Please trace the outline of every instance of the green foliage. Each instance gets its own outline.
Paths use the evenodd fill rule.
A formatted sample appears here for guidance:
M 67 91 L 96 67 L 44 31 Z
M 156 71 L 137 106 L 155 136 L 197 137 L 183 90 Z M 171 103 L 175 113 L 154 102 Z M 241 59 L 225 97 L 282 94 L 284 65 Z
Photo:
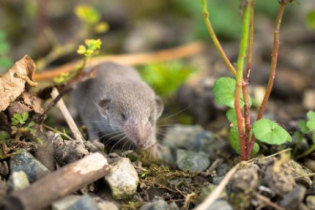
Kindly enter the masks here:
M 6 39 L 6 36 L 4 32 L 2 31 L 0 31 L 0 67 L 2 67 L 7 68 L 12 66 L 13 65 L 13 61 L 7 57 L 6 56 L 6 55 L 9 51 L 10 50 L 10 46 Z
M 235 89 L 236 83 L 235 79 L 228 77 L 221 77 L 216 80 L 216 81 L 213 88 L 213 92 L 215 100 L 218 104 L 227 106 L 231 108 L 234 108 L 235 94 Z M 244 105 L 244 101 L 242 96 L 241 98 L 241 107 L 245 106 Z M 249 101 L 249 102 L 251 106 L 251 98 Z
M 12 127 L 11 126 L 12 132 L 12 134 L 14 134 L 18 132 L 20 128 L 24 128 L 20 130 L 34 132 L 35 130 L 31 127 L 33 127 L 35 123 L 33 121 L 29 122 L 25 127 L 25 124 L 29 117 L 28 113 L 23 113 L 22 117 L 19 113 L 15 113 L 11 119 L 11 123 Z
M 315 30 L 315 10 L 313 10 L 309 12 L 306 16 L 306 24 L 309 29 L 314 30 Z
M 79 54 L 85 55 L 84 56 L 89 58 L 90 57 L 94 54 L 98 53 L 98 51 L 100 48 L 102 43 L 100 39 L 95 40 L 91 39 L 86 39 L 85 42 L 86 46 L 82 45 L 80 45 L 77 51 L 78 55 Z
M 85 5 L 77 5 L 75 9 L 75 13 L 80 20 L 85 23 L 91 24 L 95 24 L 95 23 L 99 22 L 101 16 L 100 16 L 99 12 L 94 9 L 93 7 Z
M 193 71 L 193 67 L 186 64 L 178 61 L 173 61 L 175 62 L 162 63 L 150 64 L 143 67 L 140 73 L 144 80 L 156 90 L 157 94 L 164 98 L 167 97 L 175 91 L 187 78 Z
M 53 82 L 57 84 L 60 84 L 65 83 L 76 76 L 79 72 L 85 68 L 86 64 L 88 59 L 94 55 L 99 53 L 99 49 L 100 49 L 102 43 L 100 39 L 95 40 L 93 39 L 86 39 L 85 42 L 86 46 L 82 45 L 79 46 L 77 52 L 79 54 L 84 55 L 83 63 L 77 66 L 76 67 L 76 71 L 74 72 L 68 72 L 62 73 L 57 77 L 53 79 Z
M 297 156 L 296 159 L 302 158 L 302 157 L 306 156 L 311 153 L 315 150 L 315 112 L 313 111 L 309 111 L 307 114 L 307 120 L 301 120 L 298 125 L 300 129 L 301 130 L 296 132 L 295 131 L 294 136 L 297 140 L 298 141 L 296 146 L 294 150 L 294 154 L 295 154 L 301 142 L 307 134 L 311 133 L 312 135 L 313 145 L 307 150 L 303 153 Z
M 211 20 L 214 30 L 218 36 L 228 39 L 236 39 L 240 37 L 241 31 L 241 19 L 236 11 L 239 7 L 240 1 L 232 0 L 208 0 L 208 10 L 211 17 Z M 192 20 L 194 29 L 192 31 L 194 32 L 193 36 L 204 39 L 208 39 L 208 34 L 206 29 L 204 26 L 204 22 L 201 14 L 200 13 L 201 9 L 201 5 L 191 0 L 175 0 L 176 9 L 181 13 L 187 16 Z M 275 0 L 256 0 L 255 13 L 265 14 L 275 19 L 277 12 L 279 3 Z
M 236 126 L 237 122 L 237 117 L 235 111 L 235 109 L 233 108 L 231 108 L 227 111 L 226 116 L 229 122 L 235 124 Z
M 237 126 L 233 126 L 230 130 L 229 137 L 229 142 L 234 150 L 235 150 L 239 155 L 241 151 L 240 144 L 238 129 L 238 127 Z M 251 154 L 254 155 L 258 153 L 260 149 L 259 145 L 255 142 Z
M 292 138 L 287 131 L 280 126 L 276 123 L 268 119 L 262 119 L 257 121 L 256 121 L 253 126 L 253 131 L 256 138 L 262 142 L 273 145 L 279 145 L 288 142 L 292 141 Z
M 99 33 L 103 33 L 109 30 L 109 26 L 107 22 L 100 21 L 101 16 L 99 12 L 92 7 L 91 6 L 83 5 L 77 5 L 75 9 L 75 13 L 79 20 L 89 27 L 95 27 L 93 28 L 92 28 L 94 32 Z
M 16 125 L 21 124 L 21 125 L 25 124 L 25 123 L 29 116 L 28 113 L 23 113 L 22 117 L 19 113 L 16 113 L 11 119 L 11 123 L 12 125 Z
M 0 131 L 0 141 L 2 141 L 8 139 L 10 136 L 10 134 L 5 131 Z

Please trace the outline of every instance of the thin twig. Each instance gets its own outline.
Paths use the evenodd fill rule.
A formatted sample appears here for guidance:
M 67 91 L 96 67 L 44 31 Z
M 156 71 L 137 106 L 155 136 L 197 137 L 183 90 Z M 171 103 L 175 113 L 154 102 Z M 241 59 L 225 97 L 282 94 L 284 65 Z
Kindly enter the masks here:
M 224 189 L 225 187 L 234 175 L 237 170 L 239 169 L 242 164 L 242 162 L 236 165 L 228 172 L 224 178 L 211 194 L 208 196 L 206 198 L 202 203 L 195 208 L 195 210 L 204 210 L 208 209 L 215 200 L 219 197 L 221 193 Z
M 69 112 L 62 99 L 60 99 L 57 104 L 58 109 L 59 108 L 63 115 L 70 129 L 74 135 L 77 141 L 78 141 L 82 144 L 84 144 L 84 139 L 74 121 Z M 53 88 L 51 95 L 53 99 L 57 97 L 59 94 L 57 88 Z
M 100 56 L 89 59 L 88 66 L 94 66 L 104 62 L 109 62 L 109 61 L 118 63 L 124 65 L 142 65 L 151 63 L 156 62 L 160 62 L 173 60 L 197 54 L 204 50 L 204 43 L 200 42 L 193 42 L 188 44 L 170 49 L 161 50 L 156 52 L 140 53 L 136 54 L 132 54 L 112 55 Z M 34 80 L 49 80 L 60 75 L 61 73 L 74 72 L 76 64 L 81 64 L 82 60 L 78 60 L 55 68 L 48 69 L 44 72 L 34 75 Z
M 207 0 L 202 0 L 202 11 L 205 23 L 208 30 L 210 36 L 216 48 L 224 62 L 233 75 L 236 76 L 236 71 L 234 67 L 228 58 L 223 49 L 214 31 L 211 23 L 209 18 L 211 18 L 207 9 Z
M 267 205 L 274 208 L 274 209 L 279 210 L 285 210 L 284 208 L 275 203 L 271 201 L 270 200 L 270 199 L 262 195 L 258 194 L 256 194 L 256 198 L 261 201 L 265 203 Z

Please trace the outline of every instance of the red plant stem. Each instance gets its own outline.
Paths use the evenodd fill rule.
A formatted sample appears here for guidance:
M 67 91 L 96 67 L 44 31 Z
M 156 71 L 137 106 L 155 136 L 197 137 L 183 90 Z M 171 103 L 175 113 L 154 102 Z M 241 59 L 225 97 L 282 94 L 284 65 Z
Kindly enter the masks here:
M 243 75 L 244 63 L 246 56 L 247 48 L 249 37 L 250 14 L 250 12 L 251 5 L 249 4 L 248 4 L 244 6 L 243 13 L 243 17 L 242 36 L 240 44 L 239 54 L 237 64 L 236 78 L 235 99 L 234 104 L 237 121 L 238 130 L 239 134 L 239 139 L 241 151 L 241 160 L 246 160 L 250 159 L 246 152 L 247 150 L 248 145 L 246 144 L 244 132 L 244 121 L 242 113 L 241 104 L 241 100 L 243 81 Z
M 247 60 L 246 71 L 243 84 L 243 88 L 244 104 L 245 102 L 244 108 L 245 128 L 245 144 L 247 145 L 246 156 L 250 158 L 251 152 L 249 145 L 250 132 L 251 128 L 250 112 L 249 95 L 248 90 L 249 78 L 251 70 L 252 62 L 253 49 L 254 31 L 254 10 L 255 0 L 253 0 L 251 4 L 250 13 L 250 22 L 249 37 L 248 56 Z
M 263 116 L 266 106 L 268 102 L 271 91 L 274 83 L 275 75 L 277 65 L 279 46 L 280 45 L 279 36 L 280 28 L 284 11 L 285 7 L 287 3 L 286 1 L 281 1 L 280 6 L 276 20 L 276 23 L 274 33 L 274 44 L 273 48 L 271 65 L 269 74 L 269 78 L 267 87 L 265 95 L 262 103 L 258 112 L 257 120 L 260 120 Z M 250 142 L 249 149 L 252 150 L 255 140 L 255 136 L 253 135 L 251 140 Z

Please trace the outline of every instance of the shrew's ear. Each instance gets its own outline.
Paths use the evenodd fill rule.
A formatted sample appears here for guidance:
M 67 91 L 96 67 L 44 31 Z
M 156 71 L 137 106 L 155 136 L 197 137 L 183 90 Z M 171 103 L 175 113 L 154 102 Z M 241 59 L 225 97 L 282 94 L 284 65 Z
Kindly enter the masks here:
M 164 105 L 160 97 L 156 96 L 155 98 L 155 102 L 156 106 L 154 107 L 156 107 L 155 111 L 156 119 L 161 116 L 162 113 L 164 108 Z
M 98 105 L 97 103 L 99 109 L 102 114 L 107 115 L 110 108 L 110 99 L 104 98 L 106 99 L 101 99 L 98 103 Z

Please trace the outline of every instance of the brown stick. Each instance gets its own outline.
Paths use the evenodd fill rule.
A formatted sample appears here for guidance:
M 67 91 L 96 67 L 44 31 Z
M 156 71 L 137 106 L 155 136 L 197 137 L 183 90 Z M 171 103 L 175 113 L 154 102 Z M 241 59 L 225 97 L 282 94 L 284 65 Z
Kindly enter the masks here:
M 88 63 L 89 66 L 93 66 L 105 62 L 110 61 L 125 65 L 135 65 L 146 64 L 154 62 L 159 62 L 173 60 L 189 56 L 201 52 L 204 48 L 204 44 L 200 42 L 193 42 L 182 46 L 171 49 L 163 50 L 157 52 L 147 53 L 116 55 L 103 56 L 91 58 Z M 34 80 L 48 80 L 58 76 L 62 73 L 70 72 L 74 71 L 76 64 L 81 61 L 76 61 L 71 63 L 58 67 L 46 70 L 45 72 L 33 75 Z
M 105 157 L 98 153 L 94 153 L 78 161 L 68 165 L 54 172 L 35 182 L 30 186 L 22 190 L 14 192 L 3 199 L 0 203 L 0 210 L 39 210 L 49 206 L 54 201 L 66 195 L 76 191 L 86 185 L 95 181 L 109 173 L 110 168 Z

